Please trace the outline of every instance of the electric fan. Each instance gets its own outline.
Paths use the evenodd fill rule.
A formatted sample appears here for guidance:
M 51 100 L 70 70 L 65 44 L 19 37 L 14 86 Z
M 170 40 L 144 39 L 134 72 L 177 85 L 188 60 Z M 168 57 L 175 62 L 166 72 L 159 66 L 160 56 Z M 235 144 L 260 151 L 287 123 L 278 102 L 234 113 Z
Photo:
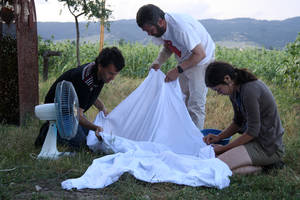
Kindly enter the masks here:
M 59 152 L 57 149 L 57 133 L 59 133 L 61 138 L 69 140 L 75 136 L 77 132 L 79 117 L 78 109 L 79 107 L 77 95 L 73 86 L 71 82 L 67 81 L 61 81 L 56 86 L 54 103 L 44 104 L 35 106 L 35 113 L 37 117 L 41 120 L 47 120 L 50 122 L 48 131 L 40 153 L 38 156 L 38 159 L 44 158 L 47 159 L 57 159 L 62 156 L 72 154 L 69 152 Z

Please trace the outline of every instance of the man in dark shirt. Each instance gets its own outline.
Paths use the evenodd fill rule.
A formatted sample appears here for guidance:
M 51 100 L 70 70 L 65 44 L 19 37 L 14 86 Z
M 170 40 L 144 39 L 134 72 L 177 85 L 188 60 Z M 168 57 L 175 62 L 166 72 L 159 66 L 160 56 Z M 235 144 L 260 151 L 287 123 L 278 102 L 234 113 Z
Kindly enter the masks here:
M 84 112 L 87 111 L 93 104 L 99 111 L 103 111 L 105 115 L 107 113 L 106 109 L 104 105 L 98 97 L 105 83 L 108 83 L 115 78 L 115 77 L 124 66 L 125 64 L 124 59 L 121 52 L 116 47 L 104 48 L 94 62 L 88 63 L 78 67 L 69 70 L 64 73 L 55 81 L 46 95 L 44 103 L 54 103 L 56 84 L 64 80 L 70 81 L 73 85 L 77 94 L 79 103 L 79 124 L 77 133 L 75 137 L 70 140 L 65 140 L 61 138 L 58 133 L 58 143 L 65 144 L 75 148 L 86 147 L 86 137 L 89 130 L 93 130 L 98 138 L 101 139 L 98 133 L 102 131 L 102 128 L 96 125 L 91 122 L 84 116 Z M 35 142 L 36 147 L 42 146 L 48 131 L 49 121 L 43 124 L 40 130 L 39 136 L 37 138 Z

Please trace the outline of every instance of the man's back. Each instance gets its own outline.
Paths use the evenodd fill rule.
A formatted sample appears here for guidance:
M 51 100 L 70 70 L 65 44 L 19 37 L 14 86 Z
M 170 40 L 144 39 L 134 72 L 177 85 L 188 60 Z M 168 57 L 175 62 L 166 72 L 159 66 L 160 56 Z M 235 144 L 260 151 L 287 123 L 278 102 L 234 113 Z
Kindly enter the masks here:
M 70 81 L 73 85 L 77 94 L 79 102 L 79 107 L 83 109 L 84 109 L 84 111 L 88 110 L 93 103 L 94 103 L 98 96 L 104 84 L 102 81 L 98 81 L 96 75 L 96 68 L 94 64 L 95 63 L 89 63 L 83 65 L 76 68 L 73 68 L 67 71 L 60 76 L 52 85 L 47 94 L 45 98 L 45 102 L 43 103 L 53 103 L 54 101 L 55 95 L 55 91 L 57 83 L 63 80 Z

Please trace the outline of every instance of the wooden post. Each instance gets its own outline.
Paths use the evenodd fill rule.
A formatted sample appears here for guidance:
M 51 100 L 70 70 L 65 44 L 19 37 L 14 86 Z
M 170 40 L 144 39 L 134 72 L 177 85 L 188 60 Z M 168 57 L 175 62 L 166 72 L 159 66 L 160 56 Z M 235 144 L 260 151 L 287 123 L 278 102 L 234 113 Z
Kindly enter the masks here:
M 100 23 L 100 45 L 99 52 L 101 52 L 103 48 L 104 44 L 104 26 L 105 20 L 104 22 L 104 17 L 102 17 Z M 103 6 L 102 11 L 105 11 L 105 0 L 102 0 L 103 4 L 102 4 Z
M 55 51 L 45 51 L 43 54 L 43 79 L 45 82 L 48 78 L 48 74 L 49 62 L 49 57 L 54 56 L 61 56 L 61 52 Z

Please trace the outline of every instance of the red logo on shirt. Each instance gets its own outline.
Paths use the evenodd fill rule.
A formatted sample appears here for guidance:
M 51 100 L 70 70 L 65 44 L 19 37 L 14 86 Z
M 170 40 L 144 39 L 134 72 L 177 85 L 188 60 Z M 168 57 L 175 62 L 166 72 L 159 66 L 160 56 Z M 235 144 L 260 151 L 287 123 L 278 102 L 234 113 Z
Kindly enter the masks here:
M 177 47 L 176 47 L 172 45 L 172 41 L 168 40 L 164 40 L 164 46 L 174 53 L 179 57 L 181 57 L 181 51 L 178 50 Z

